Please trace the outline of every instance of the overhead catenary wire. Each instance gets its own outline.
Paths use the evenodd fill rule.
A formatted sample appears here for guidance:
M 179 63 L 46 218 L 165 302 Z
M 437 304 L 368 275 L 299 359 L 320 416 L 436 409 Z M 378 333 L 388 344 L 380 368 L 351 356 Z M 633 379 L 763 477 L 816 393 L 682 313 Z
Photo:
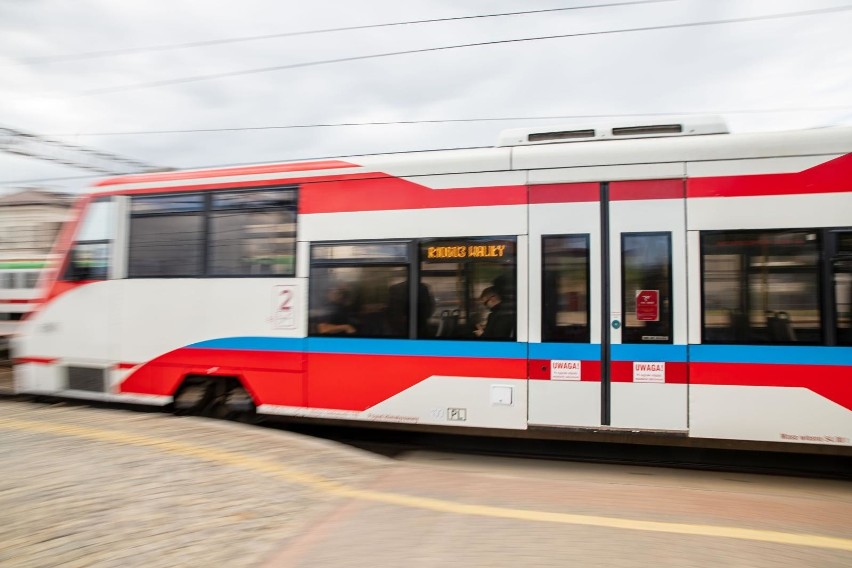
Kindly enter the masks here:
M 497 13 L 393 22 L 329 28 L 217 39 L 163 45 L 126 48 L 59 55 L 24 58 L 20 62 L 31 64 L 37 64 L 101 58 L 152 52 L 160 52 L 213 46 L 301 36 L 392 27 L 427 24 L 524 15 L 531 15 L 560 12 L 647 4 L 680 1 L 678 0 L 632 0 L 612 3 Z
M 242 76 L 318 66 L 408 55 L 462 49 L 529 42 L 628 33 L 634 33 L 753 22 L 829 14 L 852 10 L 852 4 L 818 9 L 734 18 L 617 29 L 519 38 L 460 44 L 360 55 L 298 63 L 182 77 L 87 90 L 71 95 L 58 97 L 67 98 L 93 96 L 207 81 Z
M 651 113 L 587 114 L 536 116 L 492 117 L 452 118 L 413 120 L 379 121 L 325 123 L 316 123 L 235 127 L 117 131 L 52 133 L 45 135 L 57 137 L 93 136 L 122 136 L 211 133 L 325 128 L 422 125 L 486 122 L 533 121 L 548 120 L 570 120 L 639 117 L 663 117 L 677 115 L 719 115 L 830 112 L 852 109 L 852 103 L 843 105 L 755 109 L 737 109 L 697 111 L 678 111 Z

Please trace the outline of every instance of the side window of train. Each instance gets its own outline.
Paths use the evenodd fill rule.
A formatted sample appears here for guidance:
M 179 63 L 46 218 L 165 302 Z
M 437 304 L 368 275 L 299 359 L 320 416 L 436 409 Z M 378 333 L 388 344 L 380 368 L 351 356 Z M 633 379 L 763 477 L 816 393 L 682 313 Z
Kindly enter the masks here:
M 495 237 L 445 240 L 399 241 L 378 241 L 355 243 L 314 243 L 311 248 L 309 315 L 309 334 L 316 336 L 395 338 L 513 340 L 516 335 L 516 239 Z
M 589 235 L 555 235 L 542 237 L 543 278 L 542 283 L 542 342 L 579 342 L 586 343 L 590 342 L 589 311 Z
M 622 333 L 622 342 L 626 344 L 651 343 L 672 343 L 672 273 L 671 234 L 667 232 L 658 233 L 622 233 L 622 306 L 624 326 Z
M 104 280 L 108 278 L 110 262 L 110 250 L 114 236 L 115 208 L 114 203 L 111 198 L 100 198 L 90 203 L 83 217 L 81 226 L 76 236 L 69 255 L 69 259 L 63 275 L 63 280 L 70 281 L 81 281 Z
M 268 275 L 295 276 L 296 220 L 296 189 L 282 188 L 261 190 L 214 192 L 211 196 L 211 207 L 209 223 L 208 257 L 208 273 L 213 276 L 245 276 Z
M 133 197 L 131 203 L 128 276 L 132 278 L 141 277 L 179 277 L 203 276 L 204 215 L 205 211 L 204 195 L 197 193 L 180 193 L 176 194 Z
M 183 193 L 133 197 L 131 203 L 128 277 L 212 277 L 259 276 L 294 276 L 296 239 L 296 188 L 288 186 L 246 190 L 213 191 L 205 193 Z
M 701 233 L 702 291 L 702 324 L 703 342 L 735 344 L 818 344 L 822 342 L 821 280 L 820 276 L 821 234 L 816 230 L 794 229 L 788 230 L 738 231 L 710 231 Z M 848 265 L 840 258 L 835 266 L 838 308 L 846 295 L 847 315 L 837 321 L 848 329 L 848 294 L 849 278 Z
M 314 243 L 311 248 L 309 312 L 309 334 L 315 336 L 391 338 L 409 338 L 410 324 L 408 305 L 412 251 L 411 243 L 401 241 L 383 242 L 353 243 Z
M 427 305 L 418 307 L 418 337 L 442 339 L 471 339 L 513 341 L 516 336 L 516 243 L 515 238 L 491 237 L 480 238 L 424 240 L 420 242 L 419 287 L 418 297 L 422 303 L 424 297 L 430 298 Z

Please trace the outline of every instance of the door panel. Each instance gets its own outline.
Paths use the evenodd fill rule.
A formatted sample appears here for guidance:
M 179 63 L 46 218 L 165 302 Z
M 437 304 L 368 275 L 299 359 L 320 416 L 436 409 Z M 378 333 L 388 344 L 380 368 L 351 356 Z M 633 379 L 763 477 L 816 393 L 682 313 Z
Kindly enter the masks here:
M 600 342 L 601 314 L 597 307 L 601 304 L 599 183 L 533 185 L 530 189 L 530 267 L 529 377 L 529 420 L 531 424 L 553 426 L 596 427 L 601 425 L 601 356 Z M 577 278 L 569 278 L 573 274 L 587 282 L 577 282 Z M 563 265 L 563 270 L 552 269 Z M 585 241 L 585 251 L 580 244 Z
M 681 179 L 629 182 L 614 182 L 609 186 L 610 270 L 609 295 L 611 308 L 611 379 L 610 426 L 622 428 L 680 430 L 687 429 L 687 414 L 685 212 L 684 185 Z

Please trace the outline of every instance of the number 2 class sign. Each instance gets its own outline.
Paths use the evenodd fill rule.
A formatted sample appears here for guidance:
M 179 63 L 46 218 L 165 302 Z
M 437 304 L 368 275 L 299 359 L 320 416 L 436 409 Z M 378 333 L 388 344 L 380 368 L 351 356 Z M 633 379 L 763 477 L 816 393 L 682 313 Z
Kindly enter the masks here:
M 636 317 L 638 321 L 645 321 L 654 322 L 659 321 L 660 317 L 659 301 L 660 297 L 659 290 L 636 290 Z
M 294 329 L 296 325 L 295 294 L 295 287 L 287 285 L 273 286 L 272 297 L 273 310 L 271 319 L 274 329 Z

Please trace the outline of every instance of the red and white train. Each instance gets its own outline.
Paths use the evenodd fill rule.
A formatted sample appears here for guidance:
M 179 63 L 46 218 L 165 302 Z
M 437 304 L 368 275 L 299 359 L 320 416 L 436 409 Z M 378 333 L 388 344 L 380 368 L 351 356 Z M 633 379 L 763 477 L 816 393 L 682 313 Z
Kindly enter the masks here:
M 100 182 L 85 199 L 59 247 L 63 260 L 46 301 L 27 319 L 14 343 L 17 392 L 173 406 L 179 411 L 214 415 L 240 413 L 550 433 L 653 433 L 656 438 L 697 444 L 732 440 L 808 444 L 845 453 L 852 441 L 852 128 L 729 135 L 720 120 L 691 118 L 567 129 L 527 129 L 504 132 L 497 147 L 125 176 Z

